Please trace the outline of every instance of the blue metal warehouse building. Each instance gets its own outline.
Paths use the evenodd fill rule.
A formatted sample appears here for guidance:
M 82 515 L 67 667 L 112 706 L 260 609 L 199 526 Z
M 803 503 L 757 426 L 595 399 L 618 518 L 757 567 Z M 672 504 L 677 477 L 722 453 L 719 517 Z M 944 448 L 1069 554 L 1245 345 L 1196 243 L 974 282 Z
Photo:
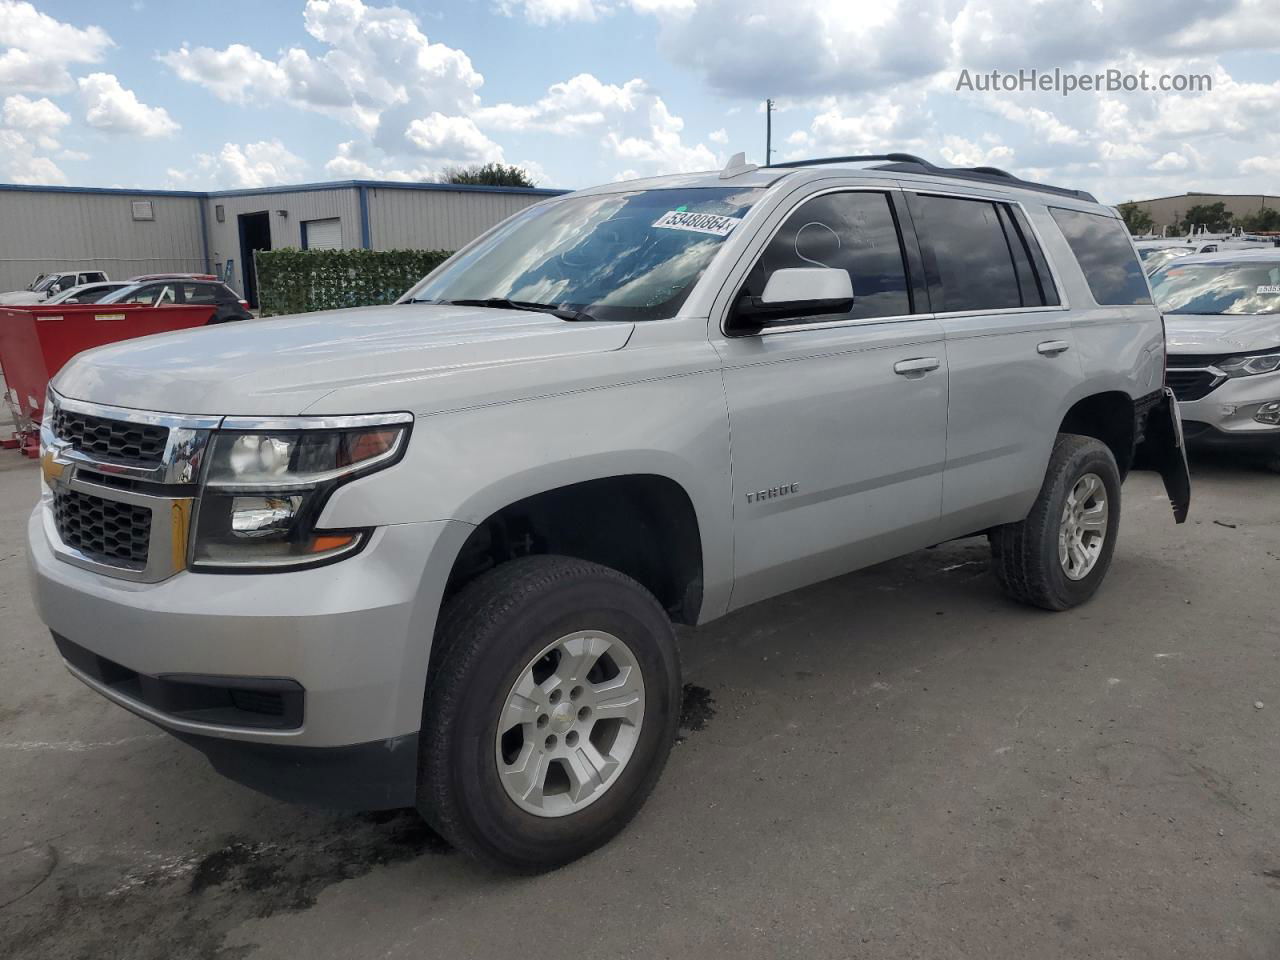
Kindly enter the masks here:
M 21 289 L 37 274 L 59 269 L 100 268 L 114 278 L 157 272 L 225 272 L 230 263 L 230 285 L 256 300 L 251 264 L 253 250 L 286 247 L 326 247 L 375 249 L 456 249 L 489 227 L 530 204 L 563 191 L 430 183 L 344 181 L 212 192 L 59 187 L 0 184 L 0 291 Z

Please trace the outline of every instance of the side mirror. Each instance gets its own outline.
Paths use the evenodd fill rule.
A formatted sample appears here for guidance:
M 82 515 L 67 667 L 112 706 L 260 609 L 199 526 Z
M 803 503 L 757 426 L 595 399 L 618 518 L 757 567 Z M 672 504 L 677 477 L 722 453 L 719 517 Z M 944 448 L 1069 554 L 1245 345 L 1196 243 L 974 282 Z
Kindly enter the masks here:
M 849 311 L 854 301 L 852 283 L 847 271 L 837 268 L 815 267 L 778 269 L 771 274 L 760 297 L 742 297 L 736 307 L 733 326 L 740 332 L 748 332 L 759 329 L 767 323 L 800 317 Z

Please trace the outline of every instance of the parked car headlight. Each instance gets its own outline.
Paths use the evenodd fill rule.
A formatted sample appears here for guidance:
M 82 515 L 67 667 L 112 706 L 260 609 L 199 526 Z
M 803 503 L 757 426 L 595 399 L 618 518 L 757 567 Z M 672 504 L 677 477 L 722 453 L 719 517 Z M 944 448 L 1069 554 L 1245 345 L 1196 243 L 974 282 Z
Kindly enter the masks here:
M 1215 364 L 1230 377 L 1244 377 L 1271 373 L 1280 371 L 1280 351 L 1271 353 L 1248 356 L 1235 357 Z
M 292 429 L 286 420 L 270 422 L 268 429 L 218 431 L 214 436 L 194 530 L 193 568 L 200 571 L 297 568 L 327 562 L 360 550 L 370 533 L 369 529 L 317 530 L 317 521 L 331 493 L 341 484 L 392 465 L 403 453 L 412 419 L 408 413 L 356 419 L 359 425 Z

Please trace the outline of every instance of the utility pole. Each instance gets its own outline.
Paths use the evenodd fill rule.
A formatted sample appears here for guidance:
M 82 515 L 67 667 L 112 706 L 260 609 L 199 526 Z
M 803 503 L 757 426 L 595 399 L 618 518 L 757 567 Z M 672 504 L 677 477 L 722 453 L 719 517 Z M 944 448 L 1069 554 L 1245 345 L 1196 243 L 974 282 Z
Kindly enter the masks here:
M 775 102 L 771 99 L 766 99 L 766 166 L 771 164 L 772 151 L 771 142 L 771 117 Z

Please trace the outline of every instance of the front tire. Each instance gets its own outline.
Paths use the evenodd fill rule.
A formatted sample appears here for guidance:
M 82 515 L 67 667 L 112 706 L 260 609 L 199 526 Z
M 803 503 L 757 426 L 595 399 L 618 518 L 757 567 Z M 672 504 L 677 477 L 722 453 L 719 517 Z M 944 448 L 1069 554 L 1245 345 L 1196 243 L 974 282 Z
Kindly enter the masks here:
M 1087 601 L 1097 590 L 1111 565 L 1120 517 L 1120 475 L 1113 454 L 1106 445 L 1091 437 L 1060 433 L 1055 443 L 1042 488 L 1026 520 L 995 528 L 990 535 L 995 574 L 1006 594 L 1020 602 L 1054 611 L 1066 610 Z
M 639 810 L 661 773 L 677 731 L 681 681 L 675 638 L 669 619 L 655 599 L 638 583 L 610 568 L 567 557 L 539 556 L 508 562 L 471 582 L 446 608 L 435 640 L 442 651 L 429 679 L 420 743 L 418 809 L 456 848 L 505 869 L 531 873 L 556 867 L 589 853 L 618 833 Z

